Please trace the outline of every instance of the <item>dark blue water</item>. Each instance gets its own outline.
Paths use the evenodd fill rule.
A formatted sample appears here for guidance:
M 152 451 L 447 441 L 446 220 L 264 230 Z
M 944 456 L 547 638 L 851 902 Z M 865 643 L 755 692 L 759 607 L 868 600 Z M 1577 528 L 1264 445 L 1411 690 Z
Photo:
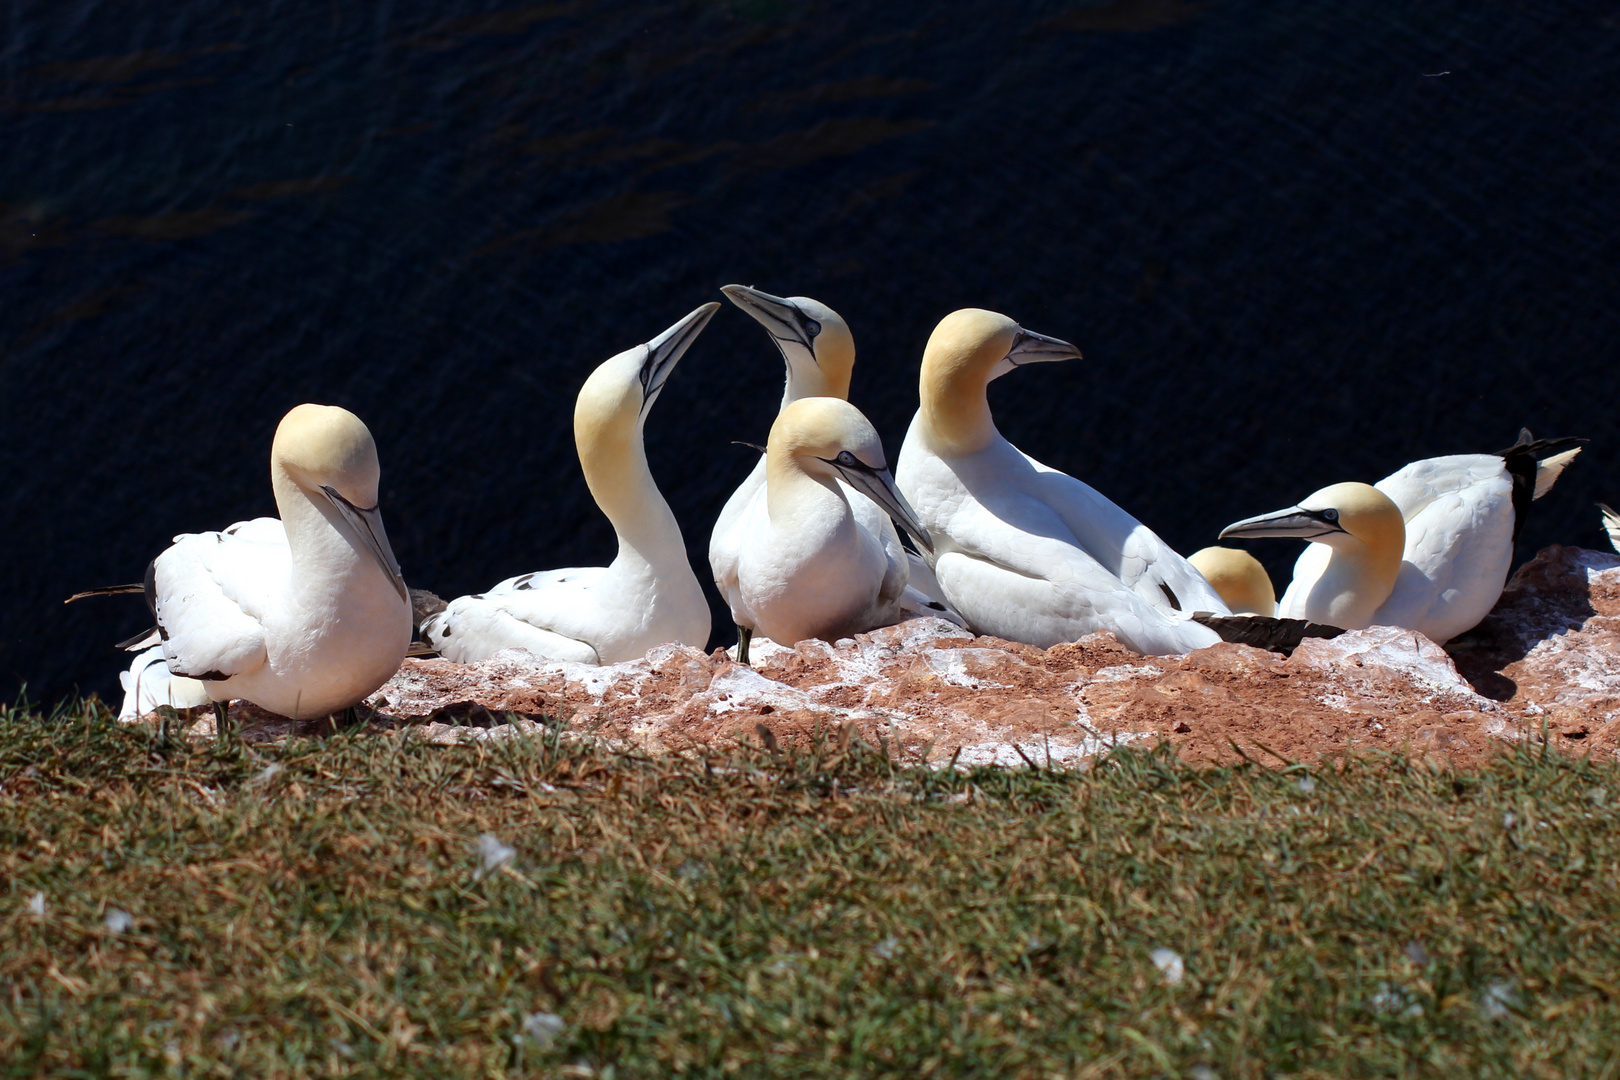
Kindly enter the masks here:
M 912 410 L 920 349 L 937 318 L 960 305 L 989 306 L 1082 346 L 1087 360 L 1026 370 L 994 385 L 1002 431 L 1030 453 L 1088 480 L 1189 552 L 1223 526 L 1344 478 L 1376 479 L 1414 457 L 1505 447 L 1520 428 L 1595 440 L 1526 527 L 1521 556 L 1548 542 L 1601 543 L 1594 499 L 1620 500 L 1614 420 L 1620 335 L 1620 16 L 1611 4 L 1116 0 L 1106 3 L 863 5 L 746 0 L 662 5 L 418 3 L 14 0 L 5 8 L 0 100 L 0 697 L 25 679 L 35 700 L 117 687 L 113 642 L 143 626 L 139 600 L 59 605 L 75 588 L 135 579 L 172 535 L 272 512 L 266 454 L 277 419 L 300 400 L 345 404 L 366 419 L 381 446 L 386 524 L 410 583 L 454 596 L 524 570 L 608 561 L 613 540 L 577 473 L 569 426 L 574 392 L 595 363 L 654 334 L 732 280 L 820 298 L 846 315 L 860 349 L 852 394 L 897 451 Z M 648 423 L 649 457 L 700 568 L 712 519 L 751 455 L 731 439 L 762 441 L 780 391 L 781 363 L 756 324 L 728 306 L 681 364 Z M 1282 583 L 1297 546 L 1256 545 Z

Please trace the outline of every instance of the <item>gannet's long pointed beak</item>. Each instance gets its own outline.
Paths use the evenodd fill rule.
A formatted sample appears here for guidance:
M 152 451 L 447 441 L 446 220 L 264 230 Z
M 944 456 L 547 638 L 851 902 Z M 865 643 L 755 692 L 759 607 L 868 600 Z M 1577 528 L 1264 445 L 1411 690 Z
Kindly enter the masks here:
M 931 556 L 934 552 L 932 537 L 918 520 L 915 512 L 899 491 L 889 470 L 872 468 L 850 455 L 841 454 L 837 459 L 823 459 L 833 466 L 851 487 L 872 499 L 909 533 L 920 548 Z
M 642 414 L 646 413 L 675 366 L 721 305 L 717 302 L 709 302 L 696 309 L 646 344 L 647 355 L 642 364 L 639 377 L 643 392 Z
M 354 530 L 362 543 L 379 564 L 405 602 L 409 603 L 408 591 L 382 524 L 379 506 L 364 508 L 357 507 L 330 486 L 324 485 L 319 488 Z
M 1011 347 L 1006 357 L 996 364 L 990 376 L 991 381 L 1011 371 L 1016 367 L 1032 363 L 1058 361 L 1083 358 L 1081 352 L 1069 342 L 1018 327 Z
M 820 323 L 805 314 L 789 300 L 746 286 L 732 284 L 721 287 L 721 291 L 736 305 L 757 321 L 780 343 L 798 344 L 809 350 L 813 360 L 815 356 L 814 339 L 821 329 Z
M 1231 524 L 1221 531 L 1219 538 L 1239 537 L 1258 538 L 1270 537 L 1312 539 L 1336 533 L 1348 533 L 1339 523 L 1338 511 L 1331 508 L 1324 510 L 1309 510 L 1296 506 L 1284 510 L 1256 516 Z

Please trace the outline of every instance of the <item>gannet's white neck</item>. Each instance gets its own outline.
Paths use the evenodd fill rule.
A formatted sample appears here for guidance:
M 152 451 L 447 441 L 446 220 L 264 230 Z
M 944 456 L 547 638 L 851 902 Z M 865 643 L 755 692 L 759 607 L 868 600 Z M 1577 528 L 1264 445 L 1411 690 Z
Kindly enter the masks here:
M 642 425 L 639 417 L 628 425 L 613 425 L 588 437 L 582 434 L 576 418 L 576 440 L 581 464 L 591 495 L 616 532 L 619 549 L 614 566 L 640 564 L 656 570 L 676 565 L 689 567 L 684 543 L 677 521 L 652 476 L 645 453 Z
M 287 540 L 292 568 L 288 587 L 293 604 L 308 610 L 325 609 L 340 598 L 368 597 L 386 595 L 408 605 L 405 588 L 378 513 L 379 469 L 374 441 L 365 425 L 346 409 L 304 403 L 290 411 L 278 427 L 271 452 L 271 483 Z

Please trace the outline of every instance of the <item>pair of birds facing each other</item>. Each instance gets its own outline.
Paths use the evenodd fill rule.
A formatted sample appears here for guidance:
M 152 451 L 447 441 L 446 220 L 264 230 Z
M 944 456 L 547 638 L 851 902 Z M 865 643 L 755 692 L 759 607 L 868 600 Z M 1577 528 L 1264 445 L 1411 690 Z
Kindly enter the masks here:
M 923 551 L 930 541 L 889 474 L 880 439 L 870 422 L 846 400 L 855 351 L 847 326 L 835 312 L 809 298 L 782 298 L 734 284 L 722 292 L 768 330 L 787 364 L 786 389 L 763 456 L 723 508 L 710 540 L 711 570 L 739 628 L 739 659 L 747 661 L 747 642 L 755 630 L 779 641 L 841 637 L 898 621 L 914 611 L 943 611 L 943 605 L 910 587 L 914 573 L 926 577 L 926 566 L 904 549 L 893 522 L 898 520 Z M 565 570 L 512 578 L 481 595 L 458 598 L 421 624 L 424 641 L 447 658 L 467 663 L 514 646 L 554 659 L 606 664 L 637 658 L 656 645 L 672 641 L 702 647 L 710 631 L 708 609 L 687 560 L 681 534 L 646 465 L 641 426 L 664 379 L 718 304 L 709 304 L 647 346 L 640 370 L 657 369 L 631 382 L 638 361 L 628 353 L 605 364 L 588 380 L 576 407 L 576 442 L 591 492 L 618 532 L 620 555 L 606 570 Z M 643 388 L 642 400 L 629 393 L 635 383 Z
M 1577 439 L 1536 440 L 1524 429 L 1515 444 L 1499 453 L 1443 456 L 1412 462 L 1374 485 L 1350 481 L 1327 486 L 1286 509 L 1245 519 L 1223 529 L 1221 538 L 1285 537 L 1311 541 L 1296 562 L 1292 579 L 1279 602 L 1261 564 L 1245 551 L 1216 547 L 1195 553 L 1193 561 L 1237 612 L 1299 620 L 1345 629 L 1387 624 L 1412 629 L 1442 644 L 1476 626 L 1498 601 L 1511 568 L 1514 545 L 1531 502 L 1546 494 L 1580 450 Z

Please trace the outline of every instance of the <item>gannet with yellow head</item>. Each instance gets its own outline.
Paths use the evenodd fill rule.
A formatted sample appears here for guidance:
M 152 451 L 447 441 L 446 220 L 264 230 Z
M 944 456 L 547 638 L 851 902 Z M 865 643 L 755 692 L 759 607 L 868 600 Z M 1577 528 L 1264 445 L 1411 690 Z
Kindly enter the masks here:
M 747 641 L 755 631 L 783 645 L 811 638 L 834 640 L 894 623 L 907 616 L 901 601 L 908 577 L 906 553 L 896 540 L 864 522 L 853 506 L 868 499 L 904 525 L 922 551 L 930 550 L 930 538 L 894 485 L 876 429 L 854 406 L 837 397 L 799 398 L 782 409 L 771 428 L 766 457 L 766 498 L 749 503 L 740 521 L 735 596 L 728 596 L 734 620 L 742 633 L 739 661 L 747 663 Z M 850 499 L 849 488 L 866 497 Z
M 856 353 L 852 334 L 845 320 L 827 305 L 808 297 L 779 297 L 747 286 L 727 285 L 721 291 L 737 306 L 754 318 L 770 335 L 787 369 L 780 409 L 807 397 L 827 397 L 846 400 Z M 734 610 L 739 606 L 738 573 L 740 551 L 745 537 L 742 520 L 763 510 L 766 484 L 766 460 L 763 455 L 724 505 L 710 537 L 709 562 L 718 590 Z M 934 616 L 960 621 L 944 604 L 928 565 L 915 555 L 907 552 L 905 590 L 899 599 L 906 616 Z M 863 531 L 882 536 L 885 542 L 900 550 L 900 538 L 886 508 L 865 497 L 850 499 L 850 506 Z M 747 650 L 744 645 L 738 659 L 746 661 Z M 739 640 L 746 636 L 746 628 L 739 625 Z
M 405 585 L 391 549 L 378 508 L 379 463 L 373 436 L 357 416 L 342 408 L 304 403 L 289 411 L 276 430 L 271 452 L 271 479 L 279 516 L 236 523 L 222 532 L 182 535 L 149 566 L 145 590 L 155 615 L 165 663 L 171 676 L 200 681 L 213 702 L 245 699 L 271 712 L 296 719 L 325 716 L 356 705 L 396 673 L 410 643 L 412 616 Z
M 1303 619 L 1353 630 L 1383 624 L 1417 630 L 1441 645 L 1478 624 L 1499 599 L 1511 567 L 1514 543 L 1531 501 L 1544 495 L 1579 451 L 1575 439 L 1535 440 L 1524 430 L 1516 444 L 1498 454 L 1456 455 L 1415 461 L 1373 485 L 1352 482 L 1330 485 L 1285 510 L 1246 519 L 1225 528 L 1220 537 L 1291 537 L 1312 541 L 1296 562 L 1293 577 L 1277 608 L 1278 617 Z
M 1249 553 L 1239 549 L 1211 545 L 1188 556 L 1188 562 L 1197 569 L 1216 591 L 1234 615 L 1254 615 L 1273 617 L 1276 606 L 1274 587 L 1263 565 Z
M 421 624 L 422 639 L 449 660 L 470 663 L 507 648 L 523 648 L 541 657 L 594 664 L 609 664 L 639 658 L 656 645 L 675 642 L 702 648 L 712 627 L 709 608 L 687 557 L 681 530 L 649 471 L 643 440 L 644 421 L 670 373 L 720 305 L 708 302 L 654 339 L 613 357 L 594 370 L 578 395 L 574 416 L 576 447 L 589 490 L 617 534 L 618 555 L 608 567 L 572 568 L 526 574 L 505 580 L 485 593 L 457 598 Z
M 1193 612 L 1229 615 L 1226 605 L 1196 570 L 1146 527 L 1089 486 L 1022 453 L 998 433 L 985 393 L 989 381 L 1027 363 L 1080 358 L 1079 350 L 1067 342 L 1027 331 L 1005 315 L 967 308 L 950 314 L 938 324 L 925 349 L 920 380 L 920 405 L 901 452 L 895 479 L 935 541 L 934 571 L 947 602 L 977 631 L 1045 647 L 1100 630 L 1111 630 L 1125 645 L 1149 655 L 1181 653 L 1220 641 L 1217 632 L 1188 620 Z

